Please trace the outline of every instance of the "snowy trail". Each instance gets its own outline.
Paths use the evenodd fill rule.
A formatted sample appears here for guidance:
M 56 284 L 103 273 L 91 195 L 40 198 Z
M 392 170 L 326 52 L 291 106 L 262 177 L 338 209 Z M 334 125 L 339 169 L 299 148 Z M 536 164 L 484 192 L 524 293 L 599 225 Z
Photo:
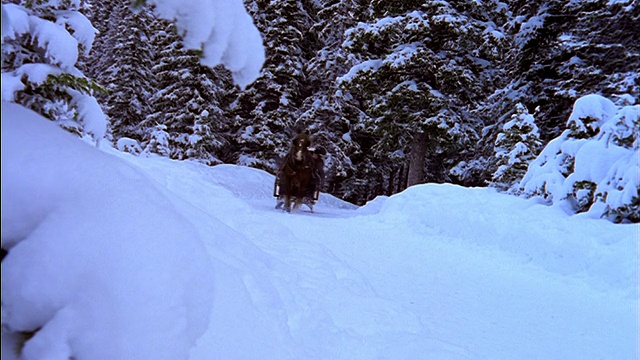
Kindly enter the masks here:
M 149 174 L 190 205 L 184 210 L 187 217 L 214 217 L 239 235 L 234 239 L 207 239 L 207 229 L 202 229 L 202 237 L 208 242 L 220 276 L 216 280 L 222 312 L 214 310 L 212 325 L 192 355 L 192 359 L 209 359 L 226 347 L 240 358 L 268 358 L 385 359 L 507 359 L 518 358 L 571 359 L 633 359 L 635 347 L 635 295 L 627 285 L 633 277 L 626 263 L 615 263 L 625 250 L 620 240 L 630 236 L 632 229 L 598 222 L 598 226 L 611 227 L 606 239 L 587 225 L 575 234 L 574 219 L 554 213 L 560 210 L 529 204 L 532 212 L 549 213 L 540 224 L 515 213 L 508 219 L 495 219 L 491 207 L 522 208 L 523 199 L 502 197 L 499 204 L 486 204 L 479 190 L 446 190 L 451 198 L 438 198 L 442 189 L 431 187 L 429 200 L 411 192 L 397 197 L 380 199 L 359 210 L 350 209 L 343 203 L 324 194 L 314 214 L 301 211 L 289 214 L 274 210 L 271 194 L 273 177 L 263 172 L 232 166 L 208 168 L 186 163 L 166 166 L 161 159 L 139 162 Z M 610 248 L 611 258 L 591 254 L 596 246 Z M 252 314 L 232 315 L 234 307 L 254 309 Z M 453 204 L 450 209 L 434 209 L 440 202 Z

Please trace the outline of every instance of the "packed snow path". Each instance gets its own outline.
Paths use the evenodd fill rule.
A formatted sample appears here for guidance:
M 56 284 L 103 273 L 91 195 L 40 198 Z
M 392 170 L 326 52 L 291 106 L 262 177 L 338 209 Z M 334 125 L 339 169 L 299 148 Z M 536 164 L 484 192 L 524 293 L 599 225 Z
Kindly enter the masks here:
M 233 166 L 208 167 L 159 159 L 132 160 L 181 200 L 185 215 L 198 225 L 214 260 L 216 296 L 211 325 L 192 355 L 192 359 L 231 358 L 246 359 L 517 359 L 634 359 L 636 350 L 636 295 L 633 284 L 637 227 L 568 216 L 558 209 L 481 189 L 466 189 L 449 185 L 417 186 L 391 198 L 379 198 L 359 210 L 324 193 L 313 214 L 304 208 L 290 214 L 275 210 L 272 194 L 273 177 L 261 171 Z M 229 228 L 225 239 L 207 236 L 221 231 L 206 227 L 208 217 L 222 221 Z

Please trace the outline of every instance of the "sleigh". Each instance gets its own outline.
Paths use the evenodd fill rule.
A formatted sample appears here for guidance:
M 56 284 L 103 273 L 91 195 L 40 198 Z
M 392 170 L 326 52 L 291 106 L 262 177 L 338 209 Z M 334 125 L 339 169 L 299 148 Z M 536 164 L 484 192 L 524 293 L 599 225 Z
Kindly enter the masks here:
M 313 207 L 319 199 L 320 193 L 320 186 L 316 186 L 316 184 L 310 184 L 305 192 L 305 194 L 301 200 L 301 203 L 307 206 L 313 213 Z M 273 191 L 273 195 L 277 200 L 276 209 L 282 209 L 284 205 L 284 196 L 282 183 L 283 179 L 279 176 L 276 176 L 274 183 Z
M 274 195 L 278 200 L 276 205 L 276 209 L 283 208 L 288 212 L 301 206 L 306 204 L 313 212 L 313 207 L 319 198 L 319 191 L 322 185 L 322 176 L 319 174 L 324 174 L 324 164 L 322 157 L 326 150 L 322 155 L 316 148 L 310 149 L 311 140 L 310 136 L 310 132 L 307 130 L 297 134 L 293 140 L 290 149 L 279 168 L 274 185 Z

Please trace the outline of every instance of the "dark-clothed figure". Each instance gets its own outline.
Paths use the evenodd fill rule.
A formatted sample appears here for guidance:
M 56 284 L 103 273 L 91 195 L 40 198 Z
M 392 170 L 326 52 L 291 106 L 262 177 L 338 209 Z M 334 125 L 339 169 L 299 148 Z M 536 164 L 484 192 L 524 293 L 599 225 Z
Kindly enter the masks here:
M 325 166 L 324 157 L 327 153 L 323 147 L 319 146 L 311 150 L 311 153 L 313 161 L 313 175 L 312 180 L 308 187 L 305 195 L 305 199 L 304 203 L 312 209 L 313 205 L 317 202 L 319 198 L 319 194 L 323 187 L 324 183 L 325 172 L 324 168 Z

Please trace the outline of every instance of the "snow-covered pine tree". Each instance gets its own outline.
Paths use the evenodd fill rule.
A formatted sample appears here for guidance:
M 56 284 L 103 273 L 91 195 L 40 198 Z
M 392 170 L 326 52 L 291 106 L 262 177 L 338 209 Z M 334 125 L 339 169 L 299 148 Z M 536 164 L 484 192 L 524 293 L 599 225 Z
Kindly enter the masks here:
M 100 33 L 96 38 L 95 51 L 83 65 L 89 73 L 108 89 L 108 94 L 98 97 L 110 119 L 109 129 L 115 143 L 121 138 L 129 138 L 142 141 L 144 132 L 140 125 L 150 111 L 150 97 L 156 92 L 155 81 L 152 71 L 154 50 L 150 40 L 155 31 L 153 27 L 155 19 L 151 13 L 144 11 L 135 13 L 130 9 L 131 4 L 130 0 L 114 0 L 112 1 L 95 1 L 91 10 L 92 20 L 98 25 Z
M 88 54 L 94 40 L 95 30 L 88 19 L 81 13 L 80 2 L 67 0 L 51 1 L 28 1 L 24 0 L 17 3 L 3 4 L 2 64 L 3 100 L 16 102 L 29 108 L 52 120 L 67 130 L 80 136 L 89 135 L 98 143 L 104 136 L 106 129 L 106 118 L 93 95 L 104 90 L 95 81 L 83 75 L 76 65 L 79 53 Z
M 616 222 L 628 221 L 640 222 L 640 179 L 636 176 L 640 170 L 637 160 L 640 155 L 639 135 L 640 123 L 640 105 L 629 105 L 617 106 L 610 100 L 599 95 L 592 94 L 579 98 L 575 103 L 565 131 L 557 138 L 549 142 L 537 158 L 531 163 L 527 172 L 519 185 L 525 196 L 539 196 L 554 204 L 566 204 L 566 208 L 579 213 L 584 212 L 594 217 L 606 217 Z
M 349 31 L 345 46 L 360 62 L 339 80 L 342 88 L 360 103 L 361 110 L 370 116 L 371 121 L 363 125 L 376 140 L 373 149 L 380 172 L 399 162 L 409 163 L 407 155 L 413 153 L 413 168 L 410 172 L 411 183 L 426 181 L 451 181 L 450 170 L 459 162 L 469 156 L 469 150 L 478 138 L 476 130 L 481 123 L 470 112 L 485 94 L 490 93 L 493 85 L 489 82 L 492 61 L 501 54 L 502 32 L 500 25 L 487 15 L 491 9 L 500 7 L 494 2 L 486 2 L 481 6 L 471 1 L 443 2 L 392 2 L 376 1 L 372 5 L 374 21 L 360 24 Z M 426 159 L 415 155 L 425 154 Z
M 638 101 L 627 95 L 628 102 L 623 102 L 615 117 L 601 127 L 601 133 L 598 139 L 609 148 L 613 146 L 624 149 L 618 159 L 615 159 L 608 169 L 605 178 L 597 185 L 595 201 L 599 202 L 600 207 L 604 203 L 603 215 L 615 222 L 630 221 L 636 223 L 640 223 L 640 172 L 640 105 L 632 105 Z
M 309 15 L 301 0 L 277 0 L 269 1 L 255 0 L 248 4 L 248 10 L 254 17 L 254 21 L 263 35 L 266 52 L 266 59 L 259 78 L 243 92 L 241 92 L 233 110 L 235 141 L 239 149 L 238 162 L 243 165 L 253 166 L 273 172 L 277 170 L 278 162 L 288 151 L 290 140 L 298 127 L 296 123 L 296 112 L 309 93 L 303 68 L 305 63 L 310 56 L 309 49 L 316 47 L 314 38 L 308 31 L 311 25 Z
M 521 102 L 532 108 L 541 108 L 537 119 L 542 141 L 546 142 L 557 137 L 565 130 L 566 120 L 570 114 L 573 103 L 581 96 L 591 93 L 599 93 L 609 97 L 624 93 L 640 94 L 640 81 L 636 71 L 640 63 L 640 43 L 631 35 L 640 32 L 640 23 L 636 20 L 640 14 L 640 9 L 634 1 L 582 1 L 540 0 L 531 1 L 509 0 L 509 20 L 505 27 L 508 36 L 513 38 L 513 48 L 504 58 L 504 67 L 510 75 L 503 87 L 490 98 L 483 110 L 483 117 L 500 124 L 511 116 L 515 102 Z M 495 138 L 500 128 L 496 128 L 489 136 Z M 485 144 L 492 152 L 493 142 Z
M 303 102 L 299 111 L 298 121 L 312 130 L 315 144 L 324 147 L 328 152 L 326 163 L 326 190 L 340 197 L 354 201 L 358 199 L 356 185 L 351 180 L 355 170 L 351 156 L 361 157 L 361 150 L 358 141 L 353 139 L 358 137 L 358 130 L 353 127 L 354 120 L 359 117 L 360 111 L 343 96 L 341 90 L 337 88 L 335 79 L 345 74 L 353 65 L 341 45 L 345 38 L 345 30 L 366 19 L 368 8 L 364 1 L 354 0 L 346 1 L 329 0 L 319 2 L 317 10 L 308 11 L 315 21 L 309 32 L 317 38 L 322 48 L 318 49 L 310 60 L 305 63 L 304 70 L 312 92 Z
M 171 157 L 170 136 L 167 132 L 167 126 L 163 124 L 156 124 L 150 131 L 149 136 L 148 134 L 149 139 L 146 143 L 145 147 L 143 150 L 144 153 L 154 153 L 166 157 Z
M 516 106 L 516 112 L 512 115 L 512 119 L 504 125 L 495 142 L 495 155 L 498 167 L 492 178 L 491 186 L 495 187 L 501 191 L 517 194 L 518 190 L 517 184 L 518 184 L 526 172 L 529 164 L 536 157 L 540 150 L 542 143 L 539 137 L 539 130 L 535 123 L 534 117 L 523 104 L 519 103 Z
M 149 99 L 150 113 L 141 124 L 147 134 L 145 140 L 149 142 L 147 149 L 154 151 L 155 147 L 149 147 L 154 141 L 154 134 L 159 134 L 156 130 L 159 125 L 164 125 L 163 131 L 168 134 L 169 156 L 174 159 L 194 159 L 211 165 L 221 163 L 220 154 L 228 153 L 227 123 L 223 113 L 228 105 L 227 98 L 219 94 L 231 91 L 231 74 L 222 67 L 210 68 L 201 64 L 198 51 L 184 49 L 174 25 L 164 20 L 158 19 L 155 26 L 164 28 L 152 36 L 152 43 L 156 51 L 153 69 L 153 75 L 156 80 L 157 92 Z

